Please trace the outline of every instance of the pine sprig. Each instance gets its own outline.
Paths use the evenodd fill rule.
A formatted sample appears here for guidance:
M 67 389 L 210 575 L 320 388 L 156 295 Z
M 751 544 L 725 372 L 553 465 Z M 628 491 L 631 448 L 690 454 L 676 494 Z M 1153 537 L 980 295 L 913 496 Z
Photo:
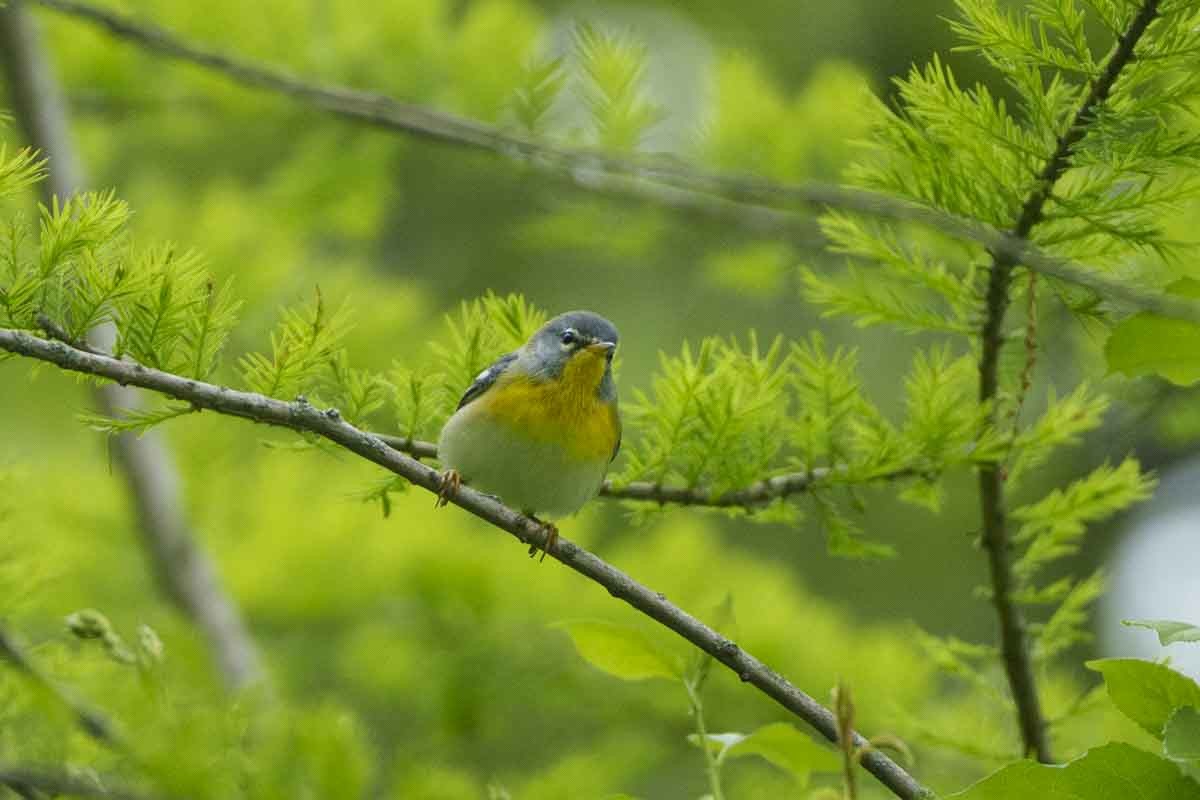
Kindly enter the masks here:
M 1069 394 L 1060 398 L 1051 390 L 1046 410 L 1030 425 L 1017 433 L 1011 447 L 1012 454 L 1008 469 L 1008 480 L 1015 484 L 1024 473 L 1042 464 L 1057 449 L 1078 443 L 1083 434 L 1099 427 L 1110 402 L 1106 397 L 1093 394 L 1088 386 L 1084 383 Z
M 1091 642 L 1095 638 L 1089 628 L 1089 613 L 1096 600 L 1102 596 L 1106 585 L 1106 575 L 1099 571 L 1080 581 L 1069 579 L 1057 585 L 1066 586 L 1066 590 L 1049 619 L 1045 622 L 1031 626 L 1031 632 L 1034 637 L 1034 657 L 1040 661 L 1047 662 L 1074 646 Z
M 130 433 L 140 436 L 157 426 L 174 418 L 197 412 L 199 409 L 187 403 L 169 402 L 157 408 L 124 410 L 119 417 L 90 413 L 82 413 L 76 416 L 80 422 L 94 430 L 111 436 Z
M 252 390 L 272 397 L 289 398 L 314 390 L 330 366 L 351 324 L 346 306 L 332 313 L 327 312 L 322 294 L 318 287 L 311 302 L 300 306 L 283 310 L 281 322 L 270 337 L 271 352 L 269 356 L 261 353 L 245 354 L 239 361 L 239 368 L 246 385 Z
M 23 148 L 11 154 L 6 143 L 0 142 L 0 200 L 12 196 L 39 182 L 45 176 L 45 162 L 35 150 Z M 5 121 L 0 118 L 0 125 Z
M 447 315 L 445 320 L 447 333 L 444 339 L 431 343 L 431 348 L 440 367 L 437 371 L 443 375 L 445 394 L 457 400 L 481 371 L 502 355 L 520 347 L 546 319 L 545 313 L 529 304 L 523 296 L 511 294 L 503 297 L 490 292 L 476 301 L 461 303 L 457 317 Z
M 1038 0 L 1020 11 L 1000 8 L 988 0 L 960 0 L 957 5 L 962 18 L 951 22 L 951 28 L 966 44 L 956 49 L 978 52 L 999 69 L 1006 72 L 1019 67 L 1046 68 L 1077 74 L 1086 79 L 1093 78 L 1099 68 L 1089 47 L 1085 27 L 1085 14 L 1072 1 Z
M 561 58 L 549 58 L 529 63 L 524 69 L 520 85 L 515 92 L 511 104 L 511 111 L 521 131 L 527 135 L 534 136 L 543 134 L 551 121 L 553 110 L 559 100 L 567 81 L 567 75 Z
M 987 409 L 975 402 L 976 363 L 968 356 L 954 357 L 947 345 L 917 354 L 905 383 L 906 418 L 902 433 L 909 447 L 925 463 L 944 469 L 948 466 L 997 458 L 1003 452 L 1001 439 L 986 426 Z
M 123 304 L 144 290 L 144 275 L 129 272 L 119 260 L 99 257 L 94 251 L 84 251 L 77 261 L 77 275 L 71 282 L 73 289 L 68 299 L 69 338 L 76 341 L 82 341 L 91 329 L 114 318 Z
M 118 317 L 118 338 L 116 352 L 120 355 L 128 355 L 140 362 L 169 371 L 180 371 L 186 369 L 190 360 L 181 349 L 187 329 L 200 323 L 197 319 L 196 297 L 207 293 L 208 280 L 199 257 L 193 252 L 177 253 L 170 245 L 154 248 L 133 258 L 131 270 L 142 277 L 142 289 Z
M 595 129 L 595 143 L 605 150 L 628 151 L 637 149 L 650 129 L 664 118 L 664 112 L 650 97 L 645 85 L 645 75 L 648 59 L 647 48 L 632 37 L 615 35 L 590 25 L 581 25 L 574 32 L 574 56 L 582 74 L 582 94 Z
M 392 403 L 400 435 L 409 440 L 436 438 L 440 426 L 457 399 L 447 395 L 444 377 L 425 370 L 412 369 L 395 363 L 391 372 L 389 385 L 392 391 Z
M 215 372 L 228 337 L 237 321 L 237 315 L 242 304 L 241 300 L 234 297 L 232 290 L 232 281 L 225 281 L 218 286 L 210 277 L 201 284 L 194 293 L 190 312 L 180 333 L 180 344 L 183 351 L 187 374 L 197 379 L 206 380 Z
M 327 398 L 346 420 L 357 426 L 364 427 L 367 420 L 387 403 L 391 388 L 383 376 L 352 366 L 346 350 L 336 350 L 329 362 L 329 371 L 322 390 L 322 397 Z
M 806 341 L 793 343 L 790 356 L 792 368 L 791 387 L 794 393 L 794 406 L 797 410 L 792 427 L 792 441 L 799 451 L 795 461 L 808 468 L 820 462 L 844 462 L 851 451 L 855 419 L 870 416 L 857 373 L 857 354 L 855 350 L 839 347 L 830 354 L 821 335 L 814 331 Z
M 114 243 L 129 218 L 129 208 L 111 192 L 81 194 L 61 202 L 56 196 L 49 207 L 42 206 L 38 237 L 38 256 L 36 265 L 27 266 L 8 291 L 10 316 L 28 325 L 36 313 L 45 313 L 69 329 L 73 327 L 68 319 L 75 290 L 80 282 L 77 272 L 78 261 L 85 257 L 98 258 L 98 250 Z
M 49 207 L 42 207 L 40 225 L 40 254 L 38 267 L 39 275 L 45 280 L 65 269 L 72 257 L 87 249 L 110 243 L 126 224 L 130 213 L 128 206 L 110 191 L 98 193 L 84 193 L 63 201 L 54 196 Z
M 1021 581 L 1028 584 L 1038 572 L 1050 563 L 1078 552 L 1080 541 L 1088 524 L 1102 520 L 1150 496 L 1156 483 L 1153 477 L 1142 473 L 1136 459 L 1128 458 L 1116 467 L 1104 465 L 1064 489 L 1055 489 L 1039 502 L 1013 509 L 1012 518 L 1021 524 L 1013 539 L 1014 543 L 1026 547 L 1014 565 L 1014 572 Z

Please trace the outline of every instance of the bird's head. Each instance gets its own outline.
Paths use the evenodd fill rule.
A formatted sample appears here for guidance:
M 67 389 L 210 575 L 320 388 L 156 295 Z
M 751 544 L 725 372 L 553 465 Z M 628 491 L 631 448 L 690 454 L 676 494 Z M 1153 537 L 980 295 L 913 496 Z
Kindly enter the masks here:
M 611 383 L 611 362 L 618 343 L 618 333 L 612 323 L 596 314 L 586 311 L 571 311 L 551 319 L 535 333 L 524 347 L 537 365 L 537 371 L 547 378 L 557 378 L 591 389 L 602 388 L 601 383 Z

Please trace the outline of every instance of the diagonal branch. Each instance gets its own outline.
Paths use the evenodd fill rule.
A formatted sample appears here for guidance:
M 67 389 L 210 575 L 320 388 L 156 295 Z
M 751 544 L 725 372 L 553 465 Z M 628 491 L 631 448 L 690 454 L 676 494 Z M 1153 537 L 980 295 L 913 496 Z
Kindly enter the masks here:
M 146 367 L 137 363 L 82 351 L 60 342 L 45 340 L 21 331 L 0 328 L 0 350 L 54 364 L 60 368 L 154 391 L 211 411 L 319 435 L 435 494 L 440 490 L 440 473 L 343 420 L 335 410 L 320 411 L 305 401 L 287 402 L 190 379 Z M 685 638 L 804 721 L 832 743 L 838 740 L 836 720 L 826 708 L 726 637 L 613 566 L 559 535 L 551 544 L 543 525 L 486 495 L 463 486 L 450 501 L 531 546 L 546 548 L 552 557 L 606 589 L 611 594 Z M 863 758 L 863 765 L 897 796 L 906 800 L 932 796 L 909 773 L 880 751 L 869 751 Z M 855 733 L 858 747 L 867 741 Z
M 825 483 L 832 483 L 843 470 L 837 467 L 816 467 L 809 470 L 779 475 L 754 482 L 744 487 L 716 494 L 702 487 L 670 486 L 645 480 L 616 485 L 612 480 L 605 481 L 599 494 L 610 499 L 639 501 L 668 505 L 675 505 L 717 508 L 743 508 L 749 510 L 789 496 L 806 493 Z M 409 454 L 418 459 L 437 458 L 437 446 L 432 443 L 405 437 L 374 433 L 376 437 L 392 448 Z M 919 477 L 927 473 L 912 467 L 906 467 L 869 476 L 869 481 L 885 481 Z
M 86 798 L 104 798 L 108 800 L 151 800 L 148 795 L 143 795 L 114 783 L 110 778 L 85 779 L 61 768 L 53 769 L 15 764 L 0 764 L 0 785 L 5 785 L 24 796 L 41 797 L 42 792 L 52 797 L 67 796 Z
M 136 509 L 141 537 L 162 589 L 179 608 L 194 621 L 209 644 L 220 673 L 229 686 L 236 689 L 258 680 L 262 673 L 255 647 L 232 599 L 222 590 L 214 564 L 196 542 L 185 515 L 169 452 L 156 436 L 138 438 L 128 434 L 112 437 L 113 452 Z M 30 143 L 50 160 L 50 169 L 44 186 L 47 205 L 52 197 L 64 200 L 82 189 L 85 174 L 70 140 L 69 126 L 57 83 L 30 16 L 20 0 L 15 0 L 0 10 L 0 64 L 7 76 L 13 102 Z M 111 417 L 137 407 L 137 397 L 115 385 L 96 387 L 93 399 L 101 414 Z M 112 334 L 102 328 L 89 332 L 89 338 L 101 340 Z M 37 322 L 44 327 L 56 325 L 42 315 Z
M 696 213 L 729 217 L 753 229 L 792 230 L 805 237 L 812 236 L 811 212 L 833 208 L 889 220 L 919 224 L 955 238 L 976 243 L 998 256 L 1045 274 L 1092 289 L 1109 300 L 1167 316 L 1200 322 L 1200 305 L 1192 300 L 1141 289 L 1104 277 L 1101 270 L 1044 252 L 1023 237 L 925 205 L 871 191 L 817 183 L 784 183 L 758 176 L 708 171 L 673 159 L 623 158 L 596 151 L 529 138 L 495 126 L 396 99 L 383 94 L 303 79 L 277 67 L 264 65 L 190 43 L 169 30 L 78 0 L 31 0 L 44 7 L 80 19 L 151 52 L 217 72 L 235 83 L 289 97 L 318 111 L 380 129 L 516 159 L 536 168 L 565 178 L 583 190 L 627 197 Z M 810 210 L 806 216 L 791 209 L 796 205 Z
M 983 531 L 982 542 L 988 556 L 992 599 L 999 619 L 1002 657 L 1018 713 L 1021 734 L 1026 752 L 1034 754 L 1044 764 L 1052 761 L 1032 668 L 1023 616 L 1012 596 L 1014 584 L 1010 555 L 1011 543 L 1005 506 L 1003 470 L 997 465 L 984 465 L 978 473 Z M 1146 0 L 1118 42 L 1099 77 L 1095 80 L 1070 125 L 1047 160 L 1010 234 L 1024 241 L 1043 217 L 1045 204 L 1058 181 L 1069 168 L 1073 149 L 1082 141 L 1099 108 L 1106 101 L 1123 68 L 1133 59 L 1136 45 L 1158 13 L 1159 0 Z M 993 252 L 986 301 L 986 315 L 981 331 L 980 402 L 992 405 L 993 420 L 999 387 L 999 356 L 1004 341 L 1003 325 L 1010 298 L 1009 293 L 1014 269 L 1021 259 L 1011 253 Z
M 0 625 L 0 659 L 8 661 L 10 665 L 72 712 L 80 726 L 87 734 L 96 740 L 110 744 L 118 742 L 111 721 L 89 707 L 68 689 L 59 685 L 30 658 L 7 629 Z

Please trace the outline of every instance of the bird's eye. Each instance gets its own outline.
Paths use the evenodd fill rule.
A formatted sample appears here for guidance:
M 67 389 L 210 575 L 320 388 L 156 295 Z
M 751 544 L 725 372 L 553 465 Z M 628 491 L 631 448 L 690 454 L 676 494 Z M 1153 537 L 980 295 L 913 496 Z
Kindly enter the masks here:
M 577 335 L 574 329 L 566 329 L 561 335 L 561 342 L 565 345 L 570 345 L 576 342 L 577 338 Z

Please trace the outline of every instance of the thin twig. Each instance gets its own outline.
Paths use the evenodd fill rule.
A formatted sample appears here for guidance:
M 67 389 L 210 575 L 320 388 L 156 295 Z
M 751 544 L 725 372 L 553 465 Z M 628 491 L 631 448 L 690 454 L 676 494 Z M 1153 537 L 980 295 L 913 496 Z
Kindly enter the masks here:
M 805 217 L 780 208 L 798 206 L 818 211 L 830 208 L 926 226 L 955 238 L 975 242 L 997 256 L 1101 293 L 1107 300 L 1167 316 L 1200 322 L 1200 303 L 1182 297 L 1141 289 L 1104 277 L 1103 271 L 1047 253 L 1020 236 L 925 205 L 871 191 L 817 183 L 784 183 L 757 176 L 709 171 L 674 160 L 618 157 L 597 151 L 533 139 L 484 123 L 396 99 L 380 93 L 303 79 L 282 69 L 261 64 L 193 44 L 164 28 L 77 0 L 31 0 L 39 5 L 87 22 L 149 51 L 220 73 L 238 84 L 294 98 L 317 110 L 355 122 L 456 146 L 502 155 L 570 180 L 582 190 L 624 196 L 691 211 L 728 217 L 756 229 L 799 229 L 799 236 L 812 236 L 811 213 Z
M 621 484 L 608 480 L 601 487 L 600 496 L 618 500 L 627 500 L 672 505 L 752 509 L 789 496 L 808 492 L 818 485 L 833 482 L 844 470 L 834 467 L 817 467 L 809 470 L 780 475 L 754 482 L 742 488 L 716 493 L 702 487 L 680 487 L 645 481 L 637 481 Z M 437 459 L 436 444 L 406 437 L 375 433 L 373 434 L 391 447 L 420 459 Z M 887 481 L 926 476 L 923 472 L 911 466 L 867 476 L 865 481 Z
M 123 434 L 112 437 L 113 452 L 139 517 L 138 529 L 158 581 L 169 598 L 196 624 L 207 641 L 221 676 L 235 690 L 258 680 L 263 676 L 257 652 L 236 605 L 221 587 L 214 564 L 197 543 L 184 512 L 175 469 L 167 449 L 158 437 Z M 0 8 L 0 62 L 7 74 L 15 110 L 31 144 L 49 159 L 48 179 L 42 184 L 47 206 L 54 197 L 62 201 L 81 191 L 85 183 L 84 171 L 71 141 L 69 125 L 58 84 L 30 15 L 19 0 Z M 94 402 L 100 414 L 113 418 L 138 407 L 138 397 L 110 384 L 94 389 Z M 70 341 L 65 329 L 41 313 L 36 321 L 48 335 L 79 349 L 99 353 L 93 343 L 112 338 L 111 324 L 88 332 L 91 343 Z
M 1029 653 L 1026 630 L 1021 610 L 1012 597 L 1014 578 L 1011 565 L 1011 544 L 1005 508 L 1003 471 L 996 465 L 983 465 L 979 473 L 980 498 L 983 530 L 982 543 L 988 554 L 992 600 L 999 618 L 1002 657 L 1018 714 L 1021 736 L 1026 751 L 1045 764 L 1052 761 Z M 1147 0 L 1122 36 L 1099 77 L 1094 82 L 1065 133 L 1046 162 L 1011 231 L 1011 236 L 1024 241 L 1043 217 L 1044 206 L 1055 185 L 1069 167 L 1073 149 L 1082 141 L 1100 106 L 1105 102 L 1124 66 L 1132 60 L 1136 44 L 1157 15 L 1159 0 Z M 991 405 L 994 421 L 999 384 L 999 357 L 1003 342 L 1004 317 L 1010 301 L 1009 293 L 1014 267 L 1023 260 L 1011 253 L 993 252 L 986 302 L 986 316 L 981 331 L 980 402 Z
M 861 756 L 861 747 L 855 743 L 851 734 L 854 727 L 855 709 L 849 688 L 844 682 L 839 681 L 833 691 L 833 706 L 838 725 L 839 735 L 838 747 L 842 754 L 843 777 L 843 800 L 857 800 L 858 796 L 856 768 Z
M 725 800 L 721 778 L 721 765 L 712 750 L 704 714 L 702 699 L 700 695 L 700 687 L 695 685 L 689 680 L 685 680 L 683 684 L 689 699 L 690 708 L 696 727 L 696 736 L 705 760 L 706 770 L 712 800 Z
M 305 401 L 286 402 L 191 379 L 130 362 L 77 350 L 63 343 L 42 339 L 22 331 L 0 328 L 0 350 L 57 365 L 62 369 L 96 376 L 170 396 L 207 410 L 319 435 L 435 494 L 440 490 L 442 481 L 439 472 L 387 445 L 384 441 L 347 423 L 336 411 L 320 411 Z M 837 742 L 837 725 L 830 711 L 727 638 L 649 588 L 564 537 L 549 538 L 544 525 L 486 495 L 464 486 L 449 498 L 451 502 L 513 536 L 526 545 L 548 550 L 550 556 L 601 586 L 629 605 L 685 638 L 804 721 L 831 742 Z M 882 753 L 873 752 L 864 757 L 864 766 L 897 796 L 907 799 L 930 796 L 927 790 L 895 762 Z M 866 740 L 855 733 L 855 741 L 865 745 Z
M 59 685 L 34 662 L 4 626 L 0 625 L 0 656 L 32 682 L 55 698 L 59 702 L 71 711 L 84 731 L 93 738 L 109 744 L 117 743 L 117 737 L 111 722 L 100 713 L 90 708 L 67 688 Z

